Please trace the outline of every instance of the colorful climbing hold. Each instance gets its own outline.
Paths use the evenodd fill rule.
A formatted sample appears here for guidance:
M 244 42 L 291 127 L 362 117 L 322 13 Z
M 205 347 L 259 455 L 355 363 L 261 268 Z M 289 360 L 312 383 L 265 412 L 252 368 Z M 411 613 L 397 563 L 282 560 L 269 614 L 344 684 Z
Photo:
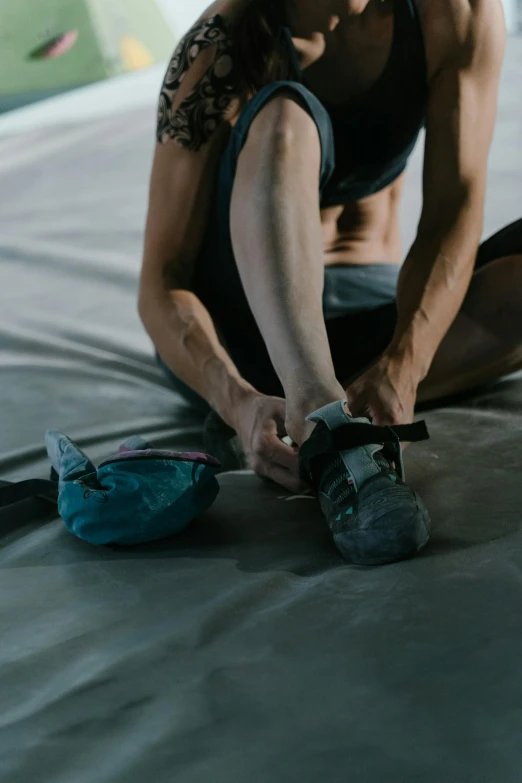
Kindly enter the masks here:
M 126 70 L 131 71 L 135 71 L 142 70 L 149 67 L 154 64 L 154 59 L 152 55 L 142 42 L 135 38 L 128 36 L 124 36 L 120 41 L 120 48 L 121 54 Z
M 30 59 L 47 59 L 60 57 L 70 50 L 77 42 L 79 35 L 78 30 L 72 30 L 56 36 L 31 52 Z

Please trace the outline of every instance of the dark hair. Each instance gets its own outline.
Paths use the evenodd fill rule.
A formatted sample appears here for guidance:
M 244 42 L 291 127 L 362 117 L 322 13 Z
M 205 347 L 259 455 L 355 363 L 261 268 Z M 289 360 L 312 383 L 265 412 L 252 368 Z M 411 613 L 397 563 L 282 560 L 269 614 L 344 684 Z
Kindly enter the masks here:
M 290 53 L 281 34 L 281 27 L 286 24 L 281 0 L 251 0 L 233 25 L 232 34 L 234 55 L 233 59 L 237 68 L 240 91 L 245 94 L 252 94 L 273 81 L 292 79 L 292 63 Z

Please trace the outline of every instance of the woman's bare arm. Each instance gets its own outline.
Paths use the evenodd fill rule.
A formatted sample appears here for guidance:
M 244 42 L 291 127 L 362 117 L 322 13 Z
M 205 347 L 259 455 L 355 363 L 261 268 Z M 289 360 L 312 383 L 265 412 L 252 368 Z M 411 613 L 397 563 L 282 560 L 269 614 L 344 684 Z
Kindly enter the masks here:
M 396 330 L 390 345 L 376 365 L 355 382 L 346 392 L 353 412 L 371 416 L 375 423 L 384 425 L 412 422 L 419 383 L 426 377 L 436 352 L 460 309 L 470 283 L 482 229 L 488 155 L 496 116 L 497 94 L 504 49 L 505 28 L 500 0 L 440 0 L 436 3 L 418 1 L 425 14 L 425 34 L 429 65 L 436 64 L 431 70 L 424 171 L 424 204 L 417 237 L 402 268 L 397 297 L 398 316 Z
M 228 136 L 235 99 L 227 81 L 215 81 L 213 68 L 218 59 L 226 56 L 226 40 L 220 45 L 207 43 L 217 32 L 210 26 L 196 33 L 192 30 L 178 48 L 170 65 L 161 94 L 157 144 L 151 178 L 149 204 L 139 298 L 139 312 L 144 325 L 162 359 L 174 374 L 198 393 L 232 426 L 239 399 L 253 390 L 241 377 L 220 341 L 210 314 L 191 289 L 193 271 L 207 224 L 216 178 L 218 162 Z M 208 87 L 214 78 L 215 93 L 222 87 L 221 94 L 209 95 Z
M 488 157 L 495 123 L 499 80 L 504 51 L 505 27 L 500 0 L 445 0 L 432 9 L 432 27 L 427 36 L 428 47 L 437 34 L 432 30 L 447 28 L 448 53 L 430 82 L 424 173 L 424 204 L 417 237 L 402 270 L 398 294 L 398 323 L 393 342 L 388 352 L 406 363 L 421 380 L 426 376 L 436 351 L 460 309 L 471 280 L 474 263 L 482 231 Z

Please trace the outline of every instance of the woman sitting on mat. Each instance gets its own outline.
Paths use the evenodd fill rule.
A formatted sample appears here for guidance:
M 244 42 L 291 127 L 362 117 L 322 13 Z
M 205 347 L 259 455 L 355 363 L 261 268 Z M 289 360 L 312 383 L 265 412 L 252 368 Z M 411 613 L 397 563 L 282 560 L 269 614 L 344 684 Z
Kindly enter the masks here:
M 296 493 L 311 484 L 341 552 L 355 562 L 386 562 L 412 554 L 427 541 L 429 519 L 420 499 L 404 482 L 398 437 L 374 425 L 404 425 L 413 422 L 415 404 L 474 387 L 522 367 L 522 220 L 507 228 L 478 248 L 482 230 L 488 154 L 493 130 L 506 31 L 500 0 L 217 0 L 183 38 L 170 64 L 161 93 L 139 305 L 140 316 L 176 389 L 201 410 L 212 412 L 236 432 L 250 468 Z M 416 239 L 403 265 L 398 213 L 406 163 L 424 125 L 426 129 L 423 209 Z M 416 432 L 404 430 L 400 436 L 414 441 Z

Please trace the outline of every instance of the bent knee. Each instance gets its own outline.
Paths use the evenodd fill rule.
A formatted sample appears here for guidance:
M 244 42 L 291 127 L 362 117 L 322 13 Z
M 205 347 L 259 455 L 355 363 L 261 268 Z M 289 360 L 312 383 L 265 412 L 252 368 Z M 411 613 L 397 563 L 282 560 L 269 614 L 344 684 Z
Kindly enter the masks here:
M 245 145 L 268 145 L 274 153 L 286 154 L 304 145 L 319 149 L 320 145 L 319 131 L 316 124 L 299 95 L 289 90 L 281 90 L 272 97 L 260 110 L 254 119 L 250 128 Z

